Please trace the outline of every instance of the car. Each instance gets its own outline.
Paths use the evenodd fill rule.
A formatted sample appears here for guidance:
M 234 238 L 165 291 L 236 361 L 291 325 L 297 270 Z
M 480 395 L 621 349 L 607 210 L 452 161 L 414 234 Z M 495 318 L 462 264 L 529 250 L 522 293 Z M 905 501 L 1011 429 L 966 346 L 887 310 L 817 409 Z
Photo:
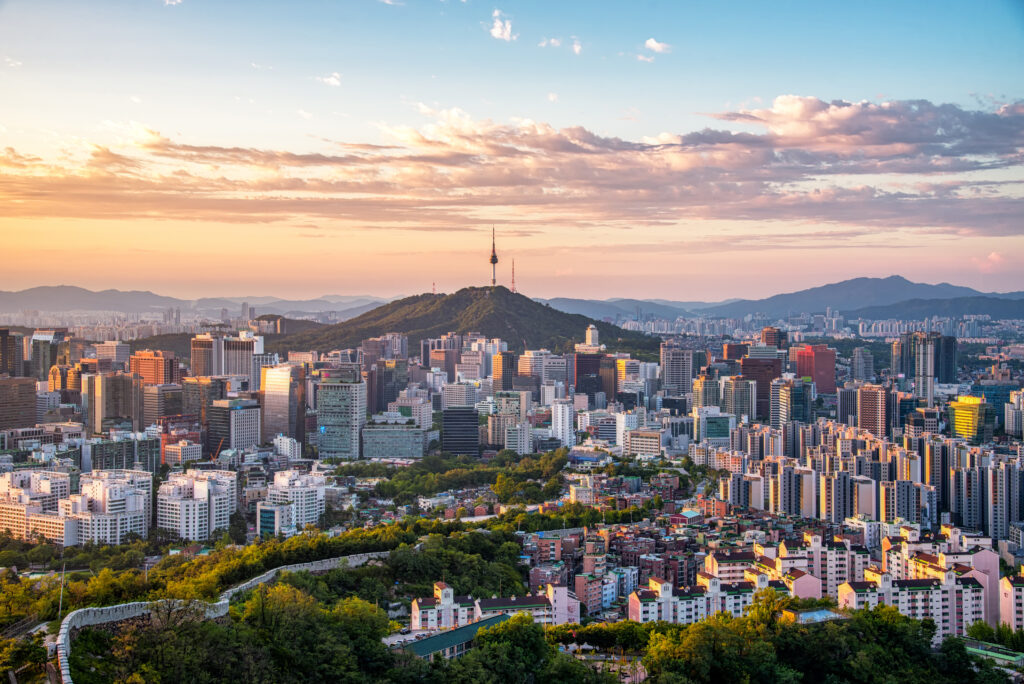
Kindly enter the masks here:
M 407 635 L 411 633 L 411 632 L 410 628 L 406 627 L 404 627 L 399 630 L 399 633 L 403 635 Z

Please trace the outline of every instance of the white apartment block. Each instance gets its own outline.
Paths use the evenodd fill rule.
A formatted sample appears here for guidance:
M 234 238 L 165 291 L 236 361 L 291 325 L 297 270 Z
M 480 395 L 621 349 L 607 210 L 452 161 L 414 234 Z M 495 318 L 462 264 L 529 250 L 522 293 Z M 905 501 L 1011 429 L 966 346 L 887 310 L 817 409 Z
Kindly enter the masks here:
M 566 586 L 547 584 L 543 591 L 536 594 L 517 597 L 507 597 L 475 598 L 471 596 L 456 596 L 453 589 L 444 582 L 435 582 L 433 597 L 413 599 L 410 627 L 414 630 L 451 629 L 503 614 L 512 615 L 521 612 L 527 612 L 537 624 L 554 625 L 578 623 L 580 618 L 580 603 Z
M 44 471 L 9 473 L 0 482 L 5 494 L 0 496 L 0 530 L 9 531 L 15 538 L 26 539 L 41 537 L 66 547 L 84 543 L 121 544 L 129 533 L 147 537 L 150 523 L 152 476 L 146 471 L 115 471 L 95 471 L 81 475 L 81 493 L 72 495 L 66 474 Z
M 901 614 L 919 620 L 931 618 L 937 626 L 934 643 L 938 644 L 947 636 L 963 636 L 970 625 L 984 618 L 984 589 L 979 581 L 972 577 L 958 577 L 956 571 L 950 570 L 942 578 L 914 579 L 893 579 L 889 573 L 869 573 L 866 581 L 845 583 L 839 588 L 838 604 L 840 608 L 856 609 L 873 608 L 880 604 L 890 605 L 898 609 Z
M 184 465 L 191 462 L 202 460 L 202 445 L 188 440 L 182 440 L 174 444 L 168 444 L 165 448 L 165 462 L 169 465 Z
M 275 472 L 273 483 L 268 485 L 266 501 L 271 504 L 292 504 L 294 508 L 293 526 L 300 531 L 308 524 L 317 525 L 325 510 L 325 490 L 326 482 L 323 476 L 305 474 L 292 470 Z
M 183 539 L 199 541 L 209 539 L 214 530 L 228 529 L 231 515 L 237 510 L 237 486 L 235 473 L 230 471 L 207 471 L 189 470 L 185 474 L 173 475 L 160 486 L 157 497 L 157 527 L 173 533 Z

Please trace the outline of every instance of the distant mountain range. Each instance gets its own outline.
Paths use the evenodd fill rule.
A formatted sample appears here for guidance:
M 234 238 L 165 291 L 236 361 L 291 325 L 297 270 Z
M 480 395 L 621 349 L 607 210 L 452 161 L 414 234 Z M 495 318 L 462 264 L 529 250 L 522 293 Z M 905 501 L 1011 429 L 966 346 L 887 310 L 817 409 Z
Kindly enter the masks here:
M 738 317 L 759 312 L 773 319 L 801 313 L 824 313 L 828 307 L 849 317 L 918 318 L 930 315 L 955 315 L 955 311 L 1007 316 L 1016 310 L 1012 305 L 997 304 L 1001 300 L 1024 300 L 1024 292 L 988 293 L 947 283 L 931 284 L 912 282 L 898 275 L 885 278 L 857 278 L 761 299 L 738 299 L 715 302 L 681 301 L 666 299 L 613 299 L 601 300 L 563 297 L 534 300 L 555 310 L 596 320 L 622 321 L 636 318 L 638 312 L 671 319 L 681 316 Z M 292 300 L 265 296 L 204 298 L 196 300 L 185 300 L 142 291 L 105 290 L 97 292 L 78 287 L 61 285 L 33 288 L 16 292 L 0 291 L 0 313 L 12 313 L 27 309 L 52 312 L 93 311 L 153 312 L 173 307 L 216 318 L 224 308 L 234 315 L 243 301 L 254 307 L 258 314 L 277 314 L 296 318 L 315 313 L 331 312 L 343 321 L 359 317 L 395 300 L 369 295 L 325 295 L 316 299 Z M 971 310 L 971 306 L 987 306 L 985 311 Z
M 142 313 L 164 310 L 170 307 L 219 316 L 220 309 L 228 309 L 232 315 L 245 302 L 256 308 L 258 314 L 268 313 L 284 315 L 297 315 L 322 312 L 338 312 L 342 316 L 356 316 L 389 300 L 385 298 L 365 295 L 346 296 L 340 295 L 326 295 L 317 299 L 305 300 L 291 300 L 265 296 L 202 298 L 194 301 L 164 296 L 147 291 L 106 290 L 97 292 L 74 286 L 61 285 L 37 287 L 19 291 L 0 291 L 0 312 L 11 313 L 27 309 L 54 312 L 85 311 L 115 311 Z
M 940 302 L 977 298 L 998 302 L 1002 300 L 1024 300 L 1024 292 L 984 293 L 971 288 L 944 283 L 936 284 L 915 283 L 899 276 L 884 278 L 857 278 L 757 300 L 742 299 L 716 303 L 676 302 L 669 300 L 593 300 L 560 298 L 545 300 L 553 307 L 598 318 L 635 318 L 637 309 L 663 317 L 703 315 L 713 317 L 742 317 L 748 314 L 761 313 L 773 318 L 802 313 L 824 313 L 828 307 L 849 317 L 917 318 L 929 315 L 948 315 L 958 307 L 941 305 Z M 1001 307 L 993 305 L 993 311 L 1013 311 L 1013 306 Z M 883 307 L 892 307 L 893 314 L 881 315 Z M 900 303 L 908 303 L 907 307 L 899 308 Z M 900 311 L 906 311 L 906 315 L 898 315 Z
M 499 337 L 517 351 L 545 347 L 555 351 L 571 350 L 573 342 L 583 342 L 586 328 L 593 322 L 598 328 L 602 343 L 613 349 L 632 350 L 642 357 L 657 354 L 658 340 L 580 315 L 564 312 L 499 286 L 465 288 L 451 294 L 422 294 L 387 303 L 351 320 L 276 339 L 267 345 L 271 351 L 354 348 L 364 339 L 394 331 L 408 335 L 411 354 L 421 339 L 439 336 L 447 332 L 477 332 L 488 338 Z

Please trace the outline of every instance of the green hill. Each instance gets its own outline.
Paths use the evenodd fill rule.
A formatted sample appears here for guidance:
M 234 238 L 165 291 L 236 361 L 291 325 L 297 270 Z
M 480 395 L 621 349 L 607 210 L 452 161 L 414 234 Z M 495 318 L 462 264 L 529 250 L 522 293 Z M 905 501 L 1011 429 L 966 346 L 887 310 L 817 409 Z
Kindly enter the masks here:
M 324 351 L 357 347 L 362 340 L 391 332 L 403 333 L 409 336 L 410 353 L 414 354 L 421 339 L 437 337 L 447 332 L 478 332 L 489 338 L 498 337 L 508 342 L 510 349 L 517 351 L 545 347 L 554 351 L 571 350 L 574 343 L 583 341 L 586 328 L 592 323 L 598 327 L 602 344 L 614 351 L 629 351 L 639 359 L 656 359 L 660 340 L 579 315 L 565 313 L 499 286 L 498 287 L 466 288 L 452 294 L 420 294 L 385 304 L 348 321 L 280 338 L 267 346 L 273 351 L 310 350 Z

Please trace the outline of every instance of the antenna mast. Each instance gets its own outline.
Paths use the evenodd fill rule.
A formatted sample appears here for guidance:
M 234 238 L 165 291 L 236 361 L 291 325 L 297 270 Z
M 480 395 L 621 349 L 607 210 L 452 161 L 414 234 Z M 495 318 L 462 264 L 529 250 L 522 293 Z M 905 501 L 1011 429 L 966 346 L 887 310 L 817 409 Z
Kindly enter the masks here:
M 515 263 L 513 258 L 512 263 L 512 269 L 511 290 L 512 294 L 517 292 L 516 288 L 515 279 Z
M 492 223 L 492 253 L 490 257 L 490 263 L 492 266 L 492 287 L 496 286 L 496 265 L 498 262 L 498 258 L 496 254 L 495 241 L 495 230 Z

